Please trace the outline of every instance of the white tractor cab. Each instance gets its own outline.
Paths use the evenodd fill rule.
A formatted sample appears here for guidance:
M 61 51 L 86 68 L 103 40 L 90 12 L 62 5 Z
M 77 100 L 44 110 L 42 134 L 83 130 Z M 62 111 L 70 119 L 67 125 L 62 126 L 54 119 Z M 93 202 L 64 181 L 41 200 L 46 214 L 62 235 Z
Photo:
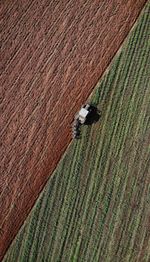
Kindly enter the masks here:
M 89 121 L 87 121 L 89 116 L 93 109 L 93 106 L 89 104 L 85 104 L 87 105 L 82 106 L 80 110 L 75 116 L 72 128 L 72 132 L 73 138 L 79 138 L 80 136 L 80 125 L 86 124 Z
M 77 115 L 77 117 L 80 123 L 83 124 L 85 123 L 88 115 L 89 115 L 90 111 L 90 106 L 91 105 L 87 104 L 83 106 L 80 110 Z

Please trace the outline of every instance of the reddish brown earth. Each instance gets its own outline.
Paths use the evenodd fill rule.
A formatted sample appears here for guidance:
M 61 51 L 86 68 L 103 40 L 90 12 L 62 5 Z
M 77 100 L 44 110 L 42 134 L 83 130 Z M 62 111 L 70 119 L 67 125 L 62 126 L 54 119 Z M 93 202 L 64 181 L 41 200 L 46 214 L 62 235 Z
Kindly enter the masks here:
M 71 124 L 74 114 L 88 97 L 97 81 L 108 65 L 132 26 L 146 1 L 142 0 L 116 0 L 112 1 L 84 0 L 77 1 L 71 0 L 54 1 L 44 0 L 21 1 L 17 0 L 2 0 L 0 8 L 2 29 L 1 34 L 1 74 L 0 78 L 1 84 L 0 113 L 1 111 L 0 126 L 1 149 L 0 158 L 1 164 L 0 187 L 0 253 L 2 258 L 12 240 L 25 219 L 48 178 L 52 173 L 62 154 L 71 140 Z

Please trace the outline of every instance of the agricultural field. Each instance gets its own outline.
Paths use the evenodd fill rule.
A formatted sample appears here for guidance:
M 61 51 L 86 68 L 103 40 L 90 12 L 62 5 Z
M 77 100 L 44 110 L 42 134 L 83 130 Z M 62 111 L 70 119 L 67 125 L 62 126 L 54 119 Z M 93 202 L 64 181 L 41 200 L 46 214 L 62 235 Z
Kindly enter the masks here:
M 2 0 L 0 8 L 1 26 L 1 33 L 0 98 L 0 163 L 1 167 L 0 176 L 0 261 L 4 255 L 7 249 L 30 212 L 43 188 L 56 167 L 72 138 L 70 127 L 75 114 L 91 93 L 101 76 L 108 66 L 135 22 L 147 0 L 82 0 L 78 1 L 72 0 L 12 0 L 6 1 Z
M 150 2 L 148 1 L 136 23 L 106 72 L 98 83 L 89 99 L 100 111 L 100 120 L 92 125 L 81 127 L 81 139 L 72 141 L 40 196 L 27 219 L 9 248 L 2 262 L 49 261 L 68 261 L 115 262 L 119 261 L 146 262 L 150 261 L 150 241 L 149 220 L 150 194 L 150 156 L 149 152 L 150 108 L 150 45 L 149 39 L 150 33 Z

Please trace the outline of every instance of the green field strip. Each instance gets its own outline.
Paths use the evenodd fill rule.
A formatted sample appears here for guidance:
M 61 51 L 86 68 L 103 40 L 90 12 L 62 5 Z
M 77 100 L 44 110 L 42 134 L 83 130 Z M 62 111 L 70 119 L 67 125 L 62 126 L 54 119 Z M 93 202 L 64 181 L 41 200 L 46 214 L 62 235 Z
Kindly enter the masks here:
M 72 141 L 37 201 L 24 224 L 7 252 L 3 261 L 7 262 L 54 261 L 113 262 L 138 262 L 148 262 L 150 258 L 150 241 L 149 220 L 150 198 L 150 151 L 148 147 L 149 143 L 150 117 L 150 1 L 148 1 L 136 23 L 106 72 L 96 86 L 89 99 L 100 111 L 101 116 L 99 121 L 91 126 L 82 126 L 81 131 L 81 139 Z

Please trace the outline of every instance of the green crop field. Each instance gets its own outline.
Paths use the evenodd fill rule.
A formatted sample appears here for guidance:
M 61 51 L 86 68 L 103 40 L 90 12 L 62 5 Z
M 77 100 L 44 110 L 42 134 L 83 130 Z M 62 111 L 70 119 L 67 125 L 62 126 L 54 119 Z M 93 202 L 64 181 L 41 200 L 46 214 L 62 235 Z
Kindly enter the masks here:
M 81 139 L 72 141 L 65 154 L 58 165 L 53 175 L 49 180 L 26 221 L 10 247 L 3 261 L 11 262 L 36 261 L 64 261 L 103 262 L 132 261 L 146 262 L 150 261 L 150 228 L 149 222 L 150 200 L 150 154 L 149 150 L 150 110 L 150 1 L 145 7 L 133 29 L 130 33 L 105 74 L 95 88 L 89 100 L 97 106 L 101 112 L 100 120 L 91 126 L 83 126 L 81 130 Z

